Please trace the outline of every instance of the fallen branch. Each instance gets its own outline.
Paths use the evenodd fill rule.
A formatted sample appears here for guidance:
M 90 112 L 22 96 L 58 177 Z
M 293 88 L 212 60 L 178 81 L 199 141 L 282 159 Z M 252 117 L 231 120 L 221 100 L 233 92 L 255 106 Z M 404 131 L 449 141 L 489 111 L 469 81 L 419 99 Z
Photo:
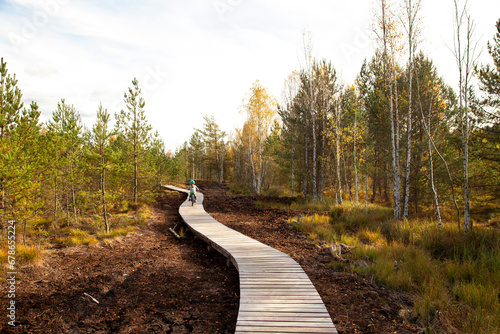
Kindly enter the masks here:
M 98 304 L 99 304 L 99 301 L 90 295 L 86 293 L 83 294 L 85 295 L 91 299 L 93 301 Z
M 329 249 L 330 252 L 333 257 L 343 262 L 344 262 L 348 261 L 342 257 L 343 248 L 347 248 L 345 244 L 335 244 L 337 245 L 332 245 Z
M 169 229 L 174 236 L 178 239 L 182 238 L 181 237 L 177 232 L 176 233 L 174 229 L 178 226 L 176 224 L 173 229 L 171 228 L 169 228 Z

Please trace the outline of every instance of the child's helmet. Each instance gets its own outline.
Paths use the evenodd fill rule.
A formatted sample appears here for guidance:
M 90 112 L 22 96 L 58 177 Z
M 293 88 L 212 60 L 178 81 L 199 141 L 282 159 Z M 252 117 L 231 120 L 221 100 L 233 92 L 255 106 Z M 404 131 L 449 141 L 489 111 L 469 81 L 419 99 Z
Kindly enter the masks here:
M 195 184 L 195 182 L 196 181 L 192 180 L 190 182 L 191 185 Z

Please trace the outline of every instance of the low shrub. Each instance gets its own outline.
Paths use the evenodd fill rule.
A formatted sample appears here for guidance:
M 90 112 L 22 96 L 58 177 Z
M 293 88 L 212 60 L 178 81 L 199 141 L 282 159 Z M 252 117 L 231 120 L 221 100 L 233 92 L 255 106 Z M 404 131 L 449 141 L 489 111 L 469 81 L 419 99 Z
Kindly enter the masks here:
M 18 245 L 16 248 L 16 252 L 15 259 L 16 257 L 16 262 L 21 263 L 31 263 L 39 261 L 42 257 L 39 249 L 35 247 L 31 246 Z

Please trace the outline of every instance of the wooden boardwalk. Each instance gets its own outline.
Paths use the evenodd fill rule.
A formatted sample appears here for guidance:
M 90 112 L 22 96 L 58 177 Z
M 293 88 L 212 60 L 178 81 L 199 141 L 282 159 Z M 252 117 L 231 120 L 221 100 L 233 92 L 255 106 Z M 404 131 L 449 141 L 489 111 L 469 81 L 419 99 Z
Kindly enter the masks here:
M 287 255 L 275 249 L 233 230 L 218 222 L 205 211 L 202 204 L 204 195 L 197 193 L 198 201 L 193 207 L 187 199 L 181 206 L 179 211 L 184 221 L 195 234 L 229 259 L 239 272 L 240 286 L 240 302 L 236 328 L 236 333 L 338 333 L 321 298 L 310 280 L 299 264 Z M 165 186 L 166 189 L 187 193 L 187 190 L 171 186 Z

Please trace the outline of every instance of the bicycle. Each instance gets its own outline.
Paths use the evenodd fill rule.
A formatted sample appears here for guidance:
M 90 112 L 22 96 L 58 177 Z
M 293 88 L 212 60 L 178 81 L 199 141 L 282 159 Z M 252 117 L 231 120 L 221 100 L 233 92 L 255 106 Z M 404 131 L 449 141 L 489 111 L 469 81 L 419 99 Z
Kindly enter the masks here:
M 194 193 L 190 193 L 189 197 L 189 201 L 191 201 L 192 205 L 193 207 L 195 202 L 196 202 L 195 195 Z

